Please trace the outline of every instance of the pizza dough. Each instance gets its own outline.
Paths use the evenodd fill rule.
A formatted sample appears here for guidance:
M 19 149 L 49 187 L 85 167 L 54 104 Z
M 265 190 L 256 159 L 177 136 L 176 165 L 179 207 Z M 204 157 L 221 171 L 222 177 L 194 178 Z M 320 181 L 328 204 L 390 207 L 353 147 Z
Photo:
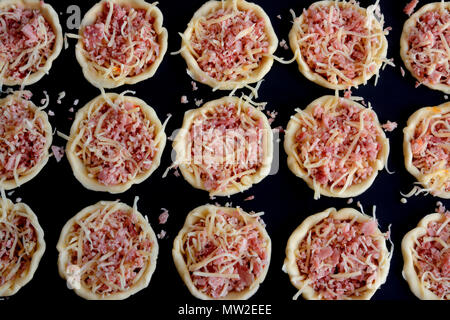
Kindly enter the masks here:
M 44 233 L 38 221 L 36 216 L 29 206 L 23 203 L 18 203 L 14 204 L 11 200 L 7 199 L 2 191 L 3 195 L 0 201 L 0 297 L 10 296 L 15 294 L 21 288 L 31 281 L 42 257 L 46 247 L 44 239 Z M 12 246 L 10 242 L 14 238 Z
M 222 207 L 211 205 L 205 205 L 196 208 L 189 213 L 183 226 L 174 241 L 172 253 L 175 265 L 182 279 L 193 296 L 203 300 L 246 300 L 255 294 L 266 275 L 269 267 L 271 252 L 271 239 L 257 216 L 252 216 L 238 208 Z M 191 248 L 187 249 L 188 242 Z M 234 241 L 228 241 L 231 237 Z M 223 271 L 218 270 L 223 267 Z
M 432 195 L 446 199 L 450 199 L 450 181 L 449 164 L 450 158 L 448 148 L 450 137 L 450 103 L 448 102 L 438 106 L 421 108 L 411 115 L 404 130 L 404 139 L 403 146 L 405 166 L 409 173 L 413 175 L 427 191 L 431 192 Z
M 403 276 L 408 283 L 411 290 L 419 299 L 426 300 L 438 300 L 442 299 L 446 300 L 450 300 L 450 286 L 448 278 L 448 272 L 444 271 L 449 265 L 449 252 L 443 246 L 449 247 L 450 219 L 450 212 L 444 213 L 436 213 L 427 215 L 419 222 L 418 226 L 407 233 L 402 240 L 402 252 L 404 261 Z
M 34 84 L 46 74 L 48 74 L 53 62 L 58 56 L 62 48 L 63 39 L 61 27 L 57 13 L 50 5 L 38 0 L 3 0 L 0 4 L 0 11 L 2 11 L 3 23 L 9 26 L 8 30 L 15 31 L 12 24 L 20 28 L 14 36 L 9 35 L 7 31 L 0 38 L 0 62 L 0 79 L 0 83 L 9 86 L 20 85 L 24 86 Z M 32 10 L 29 17 L 23 18 L 24 10 Z M 20 14 L 19 18 L 18 16 L 7 14 L 11 10 Z
M 364 107 L 353 100 L 331 96 L 324 96 L 317 99 L 307 106 L 304 110 L 296 109 L 297 114 L 291 117 L 285 133 L 284 147 L 288 157 L 288 166 L 293 173 L 304 180 L 315 193 L 313 198 L 318 199 L 321 195 L 344 198 L 357 196 L 365 191 L 371 186 L 379 171 L 383 169 L 387 162 L 389 151 L 389 141 L 386 137 L 373 110 Z M 360 142 L 361 134 L 366 137 L 365 142 Z M 350 130 L 343 128 L 350 125 Z
M 391 255 L 386 248 L 385 235 L 378 229 L 376 220 L 352 208 L 345 208 L 338 211 L 334 208 L 330 208 L 322 212 L 309 216 L 295 230 L 289 238 L 286 249 L 286 258 L 282 269 L 289 275 L 292 285 L 299 290 L 294 299 L 300 294 L 307 300 L 342 299 L 351 300 L 369 300 L 386 280 L 389 270 Z M 335 236 L 342 233 L 347 235 L 341 240 Z M 347 258 L 343 259 L 344 254 Z
M 189 75 L 195 80 L 208 85 L 214 89 L 227 90 L 239 89 L 251 83 L 259 82 L 269 71 L 273 63 L 273 55 L 278 45 L 278 40 L 272 26 L 269 18 L 262 8 L 255 4 L 240 0 L 212 1 L 207 2 L 196 11 L 182 37 L 181 53 L 187 64 Z M 243 49 L 244 45 L 250 48 L 250 52 Z M 205 43 L 209 44 L 208 48 L 204 48 Z
M 139 184 L 148 178 L 159 165 L 166 141 L 164 129 L 154 110 L 142 100 L 138 98 L 111 93 L 105 93 L 92 100 L 77 112 L 66 148 L 66 153 L 75 177 L 88 189 L 96 191 L 106 191 L 112 193 L 120 193 L 126 191 L 134 184 Z M 102 123 L 101 127 L 96 125 Z
M 60 276 L 67 281 L 69 286 L 82 298 L 90 300 L 122 300 L 147 287 L 149 283 L 156 266 L 158 251 L 158 245 L 156 237 L 147 220 L 137 211 L 136 202 L 133 208 L 121 202 L 101 201 L 96 204 L 85 208 L 67 222 L 62 230 L 57 246 L 58 254 L 58 267 Z
M 152 77 L 160 65 L 167 50 L 167 30 L 162 26 L 163 16 L 160 10 L 153 4 L 148 3 L 143 0 L 102 0 L 91 8 L 83 18 L 79 31 L 80 37 L 76 46 L 76 56 L 85 77 L 92 85 L 101 88 L 114 88 L 126 84 L 134 84 Z M 113 31 L 98 30 L 96 22 L 103 13 L 104 26 L 111 23 Z M 119 41 L 123 44 L 119 46 L 120 52 L 116 52 L 116 47 L 110 44 Z M 105 35 L 108 42 L 100 37 L 99 32 Z M 114 61 L 109 55 L 114 54 Z M 120 11 L 114 11 L 110 8 Z M 126 52 L 125 56 L 122 51 Z
M 1 157 L 0 166 L 0 187 L 9 190 L 17 187 L 29 181 L 37 175 L 47 163 L 49 156 L 48 150 L 52 142 L 52 129 L 46 113 L 35 106 L 35 104 L 24 96 L 31 93 L 17 91 L 0 100 L 0 132 L 0 153 Z
M 405 22 L 400 42 L 400 55 L 406 67 L 419 83 L 435 90 L 439 90 L 445 93 L 450 93 L 450 67 L 449 69 L 450 58 L 447 41 L 441 41 L 449 36 L 448 24 L 450 21 L 450 2 L 446 1 L 432 3 L 426 4 L 417 11 Z M 418 21 L 422 22 L 419 25 Z M 442 21 L 436 22 L 440 19 Z
M 176 159 L 174 164 L 178 166 L 184 178 L 195 188 L 208 191 L 211 196 L 228 196 L 248 189 L 254 184 L 258 183 L 269 174 L 273 156 L 273 134 L 267 118 L 262 112 L 243 100 L 235 97 L 225 97 L 205 103 L 201 108 L 186 111 L 183 124 L 173 143 L 173 147 L 176 152 Z

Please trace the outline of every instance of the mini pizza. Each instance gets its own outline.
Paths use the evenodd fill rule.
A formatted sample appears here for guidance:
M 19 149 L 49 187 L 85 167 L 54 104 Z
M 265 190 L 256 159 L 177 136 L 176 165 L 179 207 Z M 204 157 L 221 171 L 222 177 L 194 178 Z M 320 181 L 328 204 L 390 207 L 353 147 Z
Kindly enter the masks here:
M 8 86 L 21 85 L 23 86 L 32 84 L 36 82 L 49 72 L 52 64 L 61 51 L 63 42 L 62 31 L 57 14 L 51 6 L 39 0 L 3 0 L 0 4 L 0 23 L 2 31 L 0 35 L 0 84 L 4 84 Z
M 176 163 L 185 179 L 196 188 L 208 191 L 211 196 L 228 196 L 248 189 L 254 184 L 258 183 L 269 174 L 273 156 L 273 134 L 267 118 L 262 112 L 245 101 L 235 97 L 226 97 L 205 103 L 201 108 L 190 110 L 185 113 L 183 124 L 173 143 L 173 147 L 176 152 Z
M 404 130 L 404 141 L 403 146 L 405 161 L 405 165 L 408 172 L 414 176 L 425 189 L 433 195 L 441 198 L 450 199 L 450 103 L 445 103 L 436 107 L 428 107 L 422 108 L 411 115 Z
M 269 18 L 262 8 L 255 4 L 240 0 L 226 0 L 224 1 L 208 1 L 195 13 L 187 28 L 182 36 L 182 46 L 180 52 L 186 61 L 189 75 L 195 80 L 208 85 L 215 89 L 228 90 L 241 88 L 248 84 L 258 82 L 268 73 L 273 63 L 273 54 L 277 48 L 278 42 Z
M 138 98 L 111 93 L 107 93 L 98 96 L 77 112 L 66 148 L 66 154 L 76 178 L 88 189 L 96 191 L 106 191 L 112 193 L 120 193 L 126 191 L 134 184 L 140 183 L 147 179 L 159 165 L 161 157 L 166 141 L 166 136 L 164 132 L 164 128 L 153 109 L 142 100 Z
M 406 67 L 417 80 L 419 84 L 423 84 L 432 89 L 439 90 L 445 93 L 450 93 L 450 55 L 448 42 L 450 42 L 450 30 L 449 26 L 450 20 L 450 2 L 441 1 L 425 5 L 416 12 L 405 22 L 400 42 L 401 47 L 400 50 L 401 57 Z
M 36 216 L 32 210 L 24 203 L 14 203 L 5 197 L 2 189 L 3 196 L 0 200 L 0 297 L 10 296 L 15 294 L 19 289 L 27 284 L 33 277 L 45 250 L 44 232 L 39 224 Z
M 193 296 L 203 300 L 245 300 L 254 295 L 265 278 L 269 267 L 271 252 L 271 240 L 258 216 L 248 214 L 239 208 L 221 207 L 210 205 L 204 205 L 195 209 L 188 214 L 184 226 L 175 239 L 172 252 L 175 265 L 181 277 Z
M 289 34 L 290 46 L 296 56 L 300 72 L 308 79 L 326 88 L 342 90 L 364 84 L 374 75 L 378 76 L 379 70 L 386 59 L 388 44 L 386 37 L 388 31 L 383 29 L 384 20 L 379 11 L 378 5 L 372 5 L 366 9 L 360 7 L 356 1 L 319 1 L 314 3 L 298 17 L 294 19 L 293 26 Z
M 389 271 L 391 255 L 386 246 L 386 240 L 387 234 L 383 234 L 378 228 L 376 220 L 352 208 L 345 208 L 338 211 L 332 207 L 322 212 L 312 215 L 305 219 L 289 238 L 286 250 L 286 258 L 282 269 L 289 274 L 291 284 L 299 290 L 294 299 L 301 295 L 308 300 L 369 300 L 386 280 Z
M 417 227 L 406 234 L 402 242 L 402 252 L 404 261 L 403 274 L 408 283 L 411 290 L 419 299 L 426 300 L 450 300 L 450 252 L 449 248 L 450 244 L 450 211 L 445 212 L 430 214 L 424 217 L 419 223 Z
M 137 211 L 136 204 L 132 207 L 120 202 L 101 201 L 96 204 L 85 208 L 67 222 L 62 231 L 57 245 L 59 274 L 80 297 L 90 300 L 120 300 L 125 299 L 148 286 L 156 266 L 158 251 L 158 245 L 156 237 L 147 220 Z
M 142 0 L 102 0 L 89 10 L 83 18 L 79 31 L 79 38 L 76 48 L 76 56 L 85 77 L 90 83 L 99 88 L 114 88 L 126 84 L 134 84 L 152 77 L 162 61 L 167 49 L 167 30 L 162 26 L 163 18 L 161 11 L 154 4 L 150 4 Z
M 291 117 L 286 130 L 285 136 L 284 147 L 288 157 L 288 166 L 295 175 L 303 179 L 314 192 L 314 198 L 318 199 L 321 195 L 344 198 L 357 196 L 367 190 L 372 184 L 378 173 L 386 165 L 389 152 L 389 142 L 384 133 L 374 111 L 370 108 L 366 108 L 352 100 L 333 96 L 324 96 L 314 101 L 303 110 L 296 109 L 297 114 Z
M 52 142 L 52 129 L 46 113 L 35 106 L 33 102 L 29 100 L 31 93 L 24 91 L 18 91 L 0 100 L 0 187 L 6 190 L 15 188 L 32 179 L 40 172 L 47 162 L 49 157 L 49 149 Z

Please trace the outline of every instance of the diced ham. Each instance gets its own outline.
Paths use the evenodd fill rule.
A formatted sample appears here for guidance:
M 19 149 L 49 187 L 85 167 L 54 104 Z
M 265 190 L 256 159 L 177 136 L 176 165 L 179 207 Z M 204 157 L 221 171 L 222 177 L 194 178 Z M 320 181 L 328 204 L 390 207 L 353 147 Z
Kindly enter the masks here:
M 106 102 L 92 113 L 89 118 L 82 122 L 79 129 L 84 128 L 84 134 L 76 151 L 81 151 L 81 145 L 84 151 L 79 153 L 79 157 L 86 167 L 87 171 L 103 185 L 116 185 L 125 183 L 133 179 L 139 174 L 151 168 L 157 149 L 155 138 L 155 126 L 147 118 L 140 106 L 127 102 L 125 97 L 125 103 L 117 98 L 115 102 L 118 107 L 111 106 Z M 96 127 L 101 118 L 103 124 L 96 135 Z M 105 143 L 105 141 L 112 141 L 112 143 Z
M 403 12 L 409 16 L 413 13 L 415 8 L 417 5 L 419 1 L 420 0 L 411 0 L 405 7 L 403 11 L 405 11 Z
M 385 131 L 390 132 L 391 132 L 397 128 L 398 124 L 396 122 L 392 122 L 388 120 L 385 124 L 382 125 L 382 127 Z
M 191 46 L 195 52 L 196 59 L 200 68 L 210 76 L 219 81 L 237 81 L 242 79 L 249 72 L 259 67 L 261 60 L 268 51 L 268 37 L 265 32 L 265 23 L 264 19 L 258 16 L 251 10 L 247 10 L 219 9 L 208 14 L 207 16 L 200 19 L 200 27 L 194 30 L 190 41 Z M 250 50 L 254 54 L 248 54 Z
M 163 208 L 160 209 L 163 211 L 159 216 L 158 221 L 159 219 L 159 224 L 165 224 L 167 222 L 169 215 L 169 213 L 167 209 Z
M 72 226 L 71 233 L 81 241 L 82 247 L 81 256 L 78 255 L 78 251 L 74 249 L 69 250 L 70 261 L 71 265 L 77 265 L 84 271 L 80 276 L 83 285 L 91 289 L 94 293 L 106 296 L 115 293 L 123 291 L 132 286 L 141 274 L 142 269 L 147 266 L 153 245 L 149 234 L 143 230 L 133 213 L 120 210 L 112 211 L 105 210 L 101 212 L 100 210 L 89 214 L 82 219 L 83 229 L 78 222 Z
M 191 278 L 197 289 L 213 298 L 220 298 L 225 297 L 232 292 L 240 292 L 249 287 L 268 265 L 268 254 L 265 239 L 254 222 L 243 218 L 239 211 L 226 212 L 218 209 L 214 218 L 214 232 L 211 236 L 207 230 L 205 224 L 206 217 L 194 224 L 188 233 L 183 245 L 184 252 L 188 252 L 187 247 L 190 247 L 194 261 L 188 264 L 188 269 L 194 263 L 198 263 L 206 259 L 212 259 L 208 264 L 198 268 L 190 269 Z M 238 276 L 229 278 L 221 277 L 209 277 L 195 274 L 195 272 L 216 273 L 228 274 Z M 218 225 L 225 226 L 219 229 Z
M 133 8 L 128 5 L 115 3 L 113 5 L 111 18 L 107 26 L 106 24 L 112 2 L 105 2 L 101 13 L 92 24 L 85 27 L 82 34 L 84 47 L 89 59 L 99 66 L 99 70 L 111 69 L 109 77 L 114 77 L 125 76 L 130 77 L 139 75 L 152 65 L 153 63 L 160 54 L 160 47 L 157 34 L 154 27 L 154 19 L 151 15 L 147 15 L 147 10 Z
M 64 155 L 64 147 L 54 146 L 54 144 L 51 148 L 52 151 L 55 158 L 57 162 L 60 162 Z
M 364 288 L 369 286 L 375 282 L 383 258 L 380 253 L 379 238 L 377 234 L 377 224 L 375 220 L 364 222 L 355 222 L 348 220 L 339 220 L 332 218 L 326 218 L 312 227 L 299 245 L 297 257 L 297 264 L 300 274 L 323 299 L 342 299 L 360 295 L 364 292 Z M 340 278 L 333 278 L 337 274 L 351 274 Z
M 39 9 L 30 9 L 26 8 L 22 5 L 4 7 L 0 16 L 0 62 L 1 60 L 0 74 L 3 73 L 3 78 L 15 81 L 22 80 L 30 74 L 36 72 L 45 65 L 48 57 L 52 54 L 55 41 L 55 34 L 50 24 L 42 14 Z

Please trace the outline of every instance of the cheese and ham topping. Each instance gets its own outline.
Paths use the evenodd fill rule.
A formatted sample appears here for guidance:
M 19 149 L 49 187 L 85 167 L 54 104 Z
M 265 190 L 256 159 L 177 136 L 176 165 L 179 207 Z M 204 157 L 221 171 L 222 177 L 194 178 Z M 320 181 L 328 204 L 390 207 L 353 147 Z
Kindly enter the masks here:
M 262 59 L 268 53 L 269 43 L 268 37 L 265 30 L 266 25 L 264 19 L 251 10 L 242 10 L 235 8 L 222 8 L 194 21 L 192 36 L 189 40 L 190 50 L 201 70 L 205 72 L 211 77 L 219 81 L 237 81 L 248 78 L 254 70 L 259 67 Z
M 349 298 L 361 296 L 369 288 L 374 284 L 380 273 L 380 269 L 383 259 L 383 250 L 380 244 L 385 241 L 384 235 L 378 232 L 377 222 L 373 219 L 363 222 L 354 221 L 357 219 L 340 220 L 329 217 L 314 225 L 308 232 L 304 239 L 300 243 L 296 255 L 300 278 L 316 291 L 322 299 L 332 300 Z
M 442 7 L 438 9 L 427 11 L 418 17 L 415 24 L 408 32 L 407 43 L 408 41 L 407 59 L 411 66 L 413 74 L 421 83 L 450 85 L 450 65 L 449 67 L 450 57 L 449 47 L 450 39 L 450 13 L 448 8 Z
M 409 16 L 413 13 L 415 8 L 417 5 L 419 1 L 420 0 L 411 0 L 405 7 L 403 11 L 405 11 L 403 12 Z
M 450 112 L 445 113 L 441 113 L 439 108 L 435 107 L 436 113 L 422 120 L 417 126 L 415 130 L 413 139 L 411 140 L 412 164 L 419 170 L 421 174 L 425 175 L 424 180 L 428 188 L 432 194 L 437 191 L 450 192 L 450 154 L 449 150 L 450 140 Z
M 413 264 L 421 283 L 429 290 L 441 299 L 450 300 L 450 251 L 449 247 L 450 239 L 450 211 L 442 212 L 442 219 L 439 221 L 433 221 L 428 223 L 426 233 L 415 241 L 413 251 Z
M 17 183 L 19 177 L 23 176 L 41 162 L 46 155 L 47 136 L 45 120 L 39 114 L 37 108 L 31 106 L 27 99 L 20 97 L 15 97 L 7 100 L 7 104 L 0 106 L 0 175 L 1 179 L 8 180 L 15 179 Z
M 92 63 L 92 67 L 106 78 L 111 78 L 115 80 L 138 75 L 147 69 L 157 58 L 160 54 L 160 45 L 158 41 L 158 35 L 155 30 L 154 25 L 155 20 L 150 14 L 151 10 L 136 9 L 126 5 L 109 2 L 105 2 L 102 11 L 93 24 L 86 26 L 82 33 L 83 47 L 85 54 Z
M 21 81 L 31 74 L 37 71 L 45 65 L 48 58 L 53 52 L 56 37 L 54 31 L 48 22 L 39 10 L 35 9 L 29 9 L 20 5 L 15 5 L 2 9 L 0 13 L 0 74 L 3 79 L 8 79 L 14 81 Z
M 2 200 L 2 207 L 0 210 L 0 289 L 8 283 L 11 283 L 20 278 L 25 276 L 29 271 L 32 259 L 38 247 L 38 240 L 37 231 L 32 222 L 18 205 L 9 206 L 4 204 L 7 201 Z
M 68 270 L 75 266 L 82 286 L 89 289 L 94 294 L 105 296 L 126 291 L 139 281 L 150 262 L 150 258 L 154 245 L 149 234 L 142 227 L 134 211 L 126 211 L 116 208 L 114 202 L 97 208 L 83 217 L 76 220 L 68 232 L 66 238 L 69 243 L 66 249 L 69 257 Z
M 211 192 L 222 191 L 233 185 L 246 182 L 249 176 L 255 174 L 262 164 L 265 151 L 263 147 L 263 120 L 253 113 L 251 108 L 243 108 L 233 102 L 216 106 L 214 110 L 209 110 L 196 117 L 189 129 L 188 142 L 191 159 L 189 164 L 194 172 L 197 181 L 202 181 L 205 189 Z
M 158 150 L 155 133 L 155 125 L 151 123 L 139 105 L 134 104 L 124 99 L 116 98 L 112 106 L 107 102 L 93 110 L 91 109 L 87 117 L 79 124 L 77 136 L 73 139 L 76 143 L 75 154 L 83 163 L 90 177 L 96 179 L 99 183 L 107 186 L 123 184 L 134 179 L 138 175 L 150 169 Z
M 379 140 L 382 133 L 377 123 L 375 113 L 370 109 L 357 107 L 339 99 L 338 103 L 326 106 L 316 105 L 311 113 L 297 109 L 298 117 L 293 117 L 300 125 L 295 137 L 295 155 L 299 164 L 313 180 L 315 186 L 321 186 L 337 192 L 342 193 L 350 186 L 359 184 L 369 178 L 375 172 L 374 165 L 383 147 Z M 315 188 L 315 199 L 319 197 L 317 188 Z
M 384 31 L 374 27 L 373 23 L 376 18 L 371 14 L 365 14 L 356 2 L 352 1 L 348 4 L 335 2 L 331 5 L 313 5 L 303 12 L 302 16 L 296 19 L 303 19 L 301 23 L 294 23 L 294 27 L 297 33 L 297 40 L 301 55 L 308 66 L 313 72 L 319 75 L 331 84 L 353 86 L 356 78 L 364 77 L 364 81 L 378 70 L 380 62 L 376 53 L 383 47 Z
M 213 298 L 222 298 L 233 292 L 241 292 L 249 288 L 268 266 L 269 262 L 268 242 L 258 229 L 256 222 L 243 215 L 239 209 L 225 211 L 220 209 L 210 212 L 206 216 L 199 219 L 183 236 L 182 252 L 193 283 L 199 291 Z

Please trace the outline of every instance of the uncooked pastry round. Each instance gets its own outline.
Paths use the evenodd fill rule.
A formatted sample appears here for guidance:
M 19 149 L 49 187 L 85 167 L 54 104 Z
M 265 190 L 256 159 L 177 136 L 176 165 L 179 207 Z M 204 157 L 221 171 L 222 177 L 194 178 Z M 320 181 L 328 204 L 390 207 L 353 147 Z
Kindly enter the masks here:
M 250 103 L 236 97 L 227 96 L 220 99 L 207 102 L 200 108 L 189 110 L 185 114 L 182 127 L 173 141 L 173 148 L 176 152 L 176 157 L 175 164 L 177 164 L 184 178 L 194 187 L 202 190 L 209 191 L 211 196 L 227 196 L 247 190 L 254 184 L 258 183 L 269 174 L 273 157 L 273 133 L 267 118 L 261 111 L 250 105 Z M 208 190 L 201 179 L 197 179 L 193 167 L 198 166 L 190 160 L 192 160 L 191 153 L 191 147 L 188 140 L 190 133 L 190 129 L 194 123 L 195 119 L 203 116 L 209 112 L 214 113 L 217 106 L 232 104 L 240 106 L 241 111 L 245 112 L 250 109 L 252 113 L 252 118 L 260 119 L 263 126 L 263 135 L 262 139 L 263 147 L 263 152 L 261 164 L 255 173 L 241 177 L 240 182 L 236 182 L 228 185 L 224 190 Z
M 335 192 L 328 186 L 324 186 L 317 184 L 316 186 L 320 194 L 325 196 L 343 198 L 354 197 L 363 193 L 371 186 L 379 171 L 383 169 L 387 162 L 389 151 L 389 142 L 384 133 L 378 120 L 376 113 L 372 111 L 374 116 L 374 122 L 379 132 L 377 140 L 381 147 L 376 161 L 372 164 L 373 170 L 372 174 L 365 180 L 361 183 L 350 186 L 342 192 L 338 187 Z M 298 113 L 292 117 L 287 126 L 285 133 L 284 148 L 288 156 L 287 162 L 290 170 L 297 176 L 303 179 L 312 190 L 315 190 L 313 179 L 297 160 L 296 141 L 296 136 L 300 126 L 299 122 L 300 116 Z M 315 100 L 306 107 L 303 111 L 308 114 L 313 115 L 314 109 L 316 105 L 331 107 L 339 103 L 344 102 L 349 105 L 354 106 L 362 110 L 367 109 L 358 103 L 352 100 L 343 98 L 338 98 L 334 96 L 324 96 Z
M 292 51 L 296 54 L 296 58 L 300 72 L 309 80 L 326 88 L 332 89 L 343 90 L 352 87 L 356 87 L 361 84 L 363 84 L 379 71 L 387 55 L 388 43 L 382 26 L 376 18 L 372 19 L 373 33 L 380 33 L 377 37 L 381 45 L 379 48 L 372 48 L 371 54 L 372 58 L 371 62 L 375 62 L 376 66 L 372 71 L 367 72 L 366 76 L 362 75 L 356 77 L 350 84 L 340 83 L 332 83 L 319 74 L 312 70 L 304 59 L 299 46 L 299 35 L 297 31 L 304 23 L 305 15 L 303 14 L 295 19 L 291 30 L 289 34 L 289 41 Z M 309 8 L 319 7 L 323 6 L 327 7 L 338 6 L 341 8 L 352 7 L 366 17 L 368 9 L 362 8 L 358 5 L 351 2 L 339 1 L 319 1 L 312 4 Z
M 421 183 L 424 188 L 429 189 L 431 180 L 427 176 L 427 174 L 421 173 L 419 169 L 412 164 L 413 156 L 411 146 L 411 142 L 414 138 L 416 129 L 422 120 L 445 113 L 450 113 L 450 102 L 448 102 L 435 107 L 425 107 L 418 110 L 411 115 L 408 120 L 407 125 L 403 130 L 404 134 L 403 149 L 405 166 L 408 172 L 412 175 Z M 431 190 L 435 196 L 450 200 L 450 192 L 445 192 L 447 191 L 439 189 L 437 190 Z M 449 168 L 442 173 L 446 181 L 450 180 L 450 175 Z
M 71 128 L 69 140 L 66 146 L 66 154 L 74 175 L 81 184 L 87 189 L 95 191 L 102 191 L 112 193 L 121 193 L 127 190 L 134 184 L 139 184 L 148 178 L 159 165 L 166 142 L 166 136 L 162 125 L 155 111 L 141 99 L 135 97 L 125 96 L 114 93 L 106 93 L 95 98 L 89 102 L 82 108 L 78 110 Z M 137 174 L 135 178 L 131 179 L 124 183 L 113 185 L 106 185 L 101 183 L 94 177 L 90 177 L 85 165 L 83 162 L 75 153 L 78 141 L 77 137 L 84 125 L 85 120 L 94 112 L 106 103 L 115 102 L 117 99 L 127 101 L 139 106 L 143 113 L 149 121 L 149 125 L 155 125 L 154 135 L 156 143 L 155 147 L 157 152 L 152 160 L 152 164 L 150 168 Z
M 321 300 L 320 294 L 313 289 L 314 288 L 302 280 L 297 263 L 296 253 L 302 240 L 307 236 L 308 231 L 325 219 L 330 218 L 337 220 L 353 220 L 362 223 L 372 220 L 373 218 L 358 211 L 352 208 L 344 208 L 338 211 L 334 208 L 330 208 L 322 212 L 314 214 L 305 219 L 295 230 L 289 238 L 286 248 L 286 256 L 283 267 L 283 270 L 288 273 L 291 282 L 293 286 L 302 291 L 303 298 L 310 300 Z M 378 274 L 372 286 L 367 288 L 367 290 L 358 296 L 353 296 L 348 299 L 357 300 L 369 300 L 386 280 L 389 270 L 391 257 L 386 245 L 383 233 L 377 228 L 376 232 L 379 239 L 377 241 L 381 249 L 382 256 Z
M 146 263 L 145 269 L 140 276 L 140 279 L 126 290 L 107 295 L 102 295 L 93 291 L 88 288 L 83 280 L 73 286 L 75 293 L 81 297 L 88 300 L 121 300 L 125 299 L 141 290 L 146 288 L 149 284 L 156 267 L 158 252 L 159 249 L 157 239 L 153 230 L 148 222 L 139 211 L 121 202 L 101 201 L 93 205 L 86 207 L 77 214 L 66 223 L 61 232 L 59 240 L 57 244 L 58 256 L 58 268 L 60 276 L 69 282 L 70 277 L 73 276 L 70 266 L 77 266 L 76 264 L 72 264 L 70 260 L 70 251 L 73 246 L 70 234 L 75 226 L 81 221 L 92 217 L 92 214 L 100 212 L 106 208 L 111 212 L 122 211 L 134 215 L 137 220 L 136 224 L 138 224 L 144 234 L 148 237 L 151 242 L 151 252 L 148 260 Z
M 188 25 L 182 37 L 181 54 L 186 62 L 190 76 L 196 81 L 206 84 L 215 89 L 226 90 L 240 89 L 246 85 L 257 82 L 263 78 L 271 69 L 273 62 L 273 54 L 276 50 L 278 45 L 278 40 L 271 23 L 270 19 L 261 7 L 253 3 L 247 2 L 244 0 L 231 0 L 219 1 L 211 0 L 202 5 L 195 13 Z M 222 82 L 217 80 L 201 69 L 191 51 L 191 47 L 189 43 L 193 33 L 195 33 L 194 26 L 198 20 L 206 17 L 210 14 L 223 8 L 233 8 L 233 10 L 245 11 L 250 10 L 254 12 L 259 17 L 264 20 L 268 46 L 268 52 L 259 63 L 259 66 L 252 72 L 248 78 L 232 81 L 228 80 Z
M 417 227 L 408 232 L 404 237 L 401 244 L 402 252 L 404 263 L 402 275 L 408 283 L 410 289 L 419 299 L 426 300 L 441 300 L 438 296 L 426 287 L 418 276 L 414 264 L 414 260 L 413 251 L 416 243 L 419 238 L 427 234 L 427 227 L 429 223 L 445 219 L 444 215 L 440 213 L 435 213 L 427 215 L 421 219 Z
M 6 190 L 13 189 L 31 180 L 41 171 L 48 161 L 49 155 L 48 149 L 50 148 L 52 141 L 52 128 L 49 122 L 47 114 L 43 111 L 38 109 L 35 104 L 31 101 L 25 99 L 20 96 L 20 92 L 16 92 L 0 100 L 0 109 L 8 106 L 16 101 L 22 102 L 26 104 L 28 108 L 34 112 L 36 117 L 42 120 L 43 126 L 43 130 L 45 134 L 46 143 L 45 144 L 43 153 L 40 160 L 29 170 L 19 175 L 17 181 L 13 178 L 5 180 L 0 178 L 0 186 Z
M 143 0 L 103 0 L 96 4 L 86 13 L 81 22 L 79 33 L 80 37 L 76 46 L 76 57 L 82 69 L 85 78 L 93 85 L 99 88 L 115 88 L 125 84 L 134 84 L 152 77 L 160 65 L 167 50 L 168 36 L 167 30 L 162 26 L 163 22 L 163 16 L 161 11 L 156 7 L 156 3 L 152 4 L 148 3 Z M 119 80 L 108 77 L 103 74 L 96 69 L 96 64 L 89 59 L 84 53 L 83 37 L 82 37 L 85 27 L 94 24 L 98 16 L 103 10 L 105 3 L 113 3 L 117 5 L 126 5 L 136 9 L 141 9 L 150 11 L 151 18 L 154 18 L 154 29 L 158 36 L 158 42 L 160 46 L 160 51 L 154 62 L 142 72 L 134 76 L 126 77 Z
M 53 51 L 50 56 L 46 60 L 45 65 L 37 71 L 31 74 L 25 79 L 21 81 L 8 79 L 2 76 L 0 81 L 7 86 L 23 85 L 24 86 L 33 84 L 40 80 L 44 75 L 49 73 L 51 67 L 53 62 L 61 52 L 63 41 L 62 29 L 59 20 L 58 15 L 51 5 L 45 3 L 39 0 L 4 0 L 0 2 L 0 11 L 5 8 L 8 8 L 12 6 L 22 6 L 26 8 L 39 10 L 42 15 L 52 28 L 55 35 L 55 41 Z
M 172 254 L 177 270 L 191 294 L 198 299 L 207 300 L 244 300 L 248 299 L 256 293 L 260 285 L 264 280 L 267 274 L 269 268 L 271 253 L 271 240 L 266 230 L 256 217 L 252 216 L 238 208 L 222 207 L 211 205 L 203 205 L 192 210 L 187 216 L 183 227 L 174 240 Z M 183 251 L 184 242 L 183 241 L 184 236 L 188 234 L 194 225 L 201 220 L 204 219 L 212 213 L 219 210 L 226 212 L 233 212 L 238 210 L 241 216 L 247 224 L 255 224 L 260 234 L 266 243 L 267 257 L 267 264 L 258 277 L 254 279 L 251 285 L 240 292 L 234 291 L 229 292 L 226 296 L 218 299 L 215 299 L 197 289 L 191 278 L 191 272 L 189 271 L 184 258 Z
M 6 216 L 10 215 L 14 212 L 26 217 L 30 222 L 36 233 L 36 248 L 32 254 L 30 263 L 27 269 L 17 279 L 11 280 L 0 286 L 0 297 L 9 296 L 13 295 L 18 292 L 19 289 L 24 286 L 30 281 L 31 281 L 42 257 L 44 253 L 46 246 L 44 239 L 44 233 L 40 225 L 36 216 L 29 206 L 23 203 L 18 203 L 14 204 L 11 200 L 4 198 L 0 199 L 0 232 L 1 230 L 2 221 L 4 221 L 3 214 L 4 207 L 6 210 Z
M 450 2 L 446 1 L 436 2 L 427 4 L 422 7 L 412 15 L 405 22 L 401 36 L 400 43 L 400 54 L 405 66 L 414 77 L 421 83 L 426 86 L 432 89 L 441 91 L 448 94 L 450 93 L 450 86 L 441 83 L 433 84 L 427 82 L 423 82 L 415 73 L 412 67 L 408 52 L 409 50 L 409 42 L 408 40 L 411 29 L 415 28 L 416 22 L 423 14 L 429 11 L 446 10 L 450 10 Z M 448 61 L 450 64 L 450 56 Z

